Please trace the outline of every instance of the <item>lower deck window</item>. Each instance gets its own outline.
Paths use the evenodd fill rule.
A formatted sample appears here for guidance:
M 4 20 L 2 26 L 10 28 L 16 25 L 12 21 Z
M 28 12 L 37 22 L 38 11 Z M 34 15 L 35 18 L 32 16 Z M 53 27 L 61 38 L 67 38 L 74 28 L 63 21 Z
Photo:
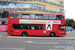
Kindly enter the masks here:
M 43 25 L 32 25 L 20 24 L 13 24 L 13 28 L 16 29 L 26 29 L 37 30 L 43 30 Z
M 65 30 L 65 25 L 59 25 L 59 30 Z

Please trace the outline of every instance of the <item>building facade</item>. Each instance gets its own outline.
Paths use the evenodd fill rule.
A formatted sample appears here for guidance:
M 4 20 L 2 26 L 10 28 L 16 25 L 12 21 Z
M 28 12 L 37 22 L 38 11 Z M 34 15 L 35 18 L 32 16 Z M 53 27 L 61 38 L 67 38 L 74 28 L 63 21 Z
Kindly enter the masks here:
M 27 12 L 34 13 L 51 13 L 64 14 L 64 0 L 0 0 L 0 24 L 7 24 L 8 22 L 8 14 L 11 12 L 26 12 L 29 13 Z

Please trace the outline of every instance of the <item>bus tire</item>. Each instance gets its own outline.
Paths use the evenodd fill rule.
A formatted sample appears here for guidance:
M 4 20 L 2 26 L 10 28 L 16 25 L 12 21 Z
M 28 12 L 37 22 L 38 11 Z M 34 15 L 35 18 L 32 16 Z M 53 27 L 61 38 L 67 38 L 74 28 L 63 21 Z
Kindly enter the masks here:
M 50 35 L 51 37 L 55 37 L 55 33 L 53 32 L 51 32 Z
M 28 36 L 28 33 L 24 31 L 23 33 L 22 31 L 22 36 Z

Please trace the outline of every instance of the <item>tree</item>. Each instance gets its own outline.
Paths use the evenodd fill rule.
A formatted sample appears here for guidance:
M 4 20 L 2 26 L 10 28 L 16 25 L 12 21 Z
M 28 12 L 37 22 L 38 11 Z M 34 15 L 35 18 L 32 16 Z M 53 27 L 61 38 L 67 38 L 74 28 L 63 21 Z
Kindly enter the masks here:
M 75 30 L 75 22 L 73 23 L 72 24 L 72 28 L 74 28 Z
M 66 26 L 72 26 L 72 25 L 74 22 L 74 20 L 72 19 L 66 19 Z

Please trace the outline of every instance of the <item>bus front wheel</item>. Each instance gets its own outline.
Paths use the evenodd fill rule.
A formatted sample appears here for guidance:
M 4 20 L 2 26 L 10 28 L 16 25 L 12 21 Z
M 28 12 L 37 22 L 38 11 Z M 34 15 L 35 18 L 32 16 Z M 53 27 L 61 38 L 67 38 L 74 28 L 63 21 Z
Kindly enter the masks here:
M 22 36 L 28 36 L 28 33 L 26 32 L 22 32 Z
M 50 34 L 51 37 L 54 37 L 55 35 L 54 31 L 53 33 L 52 31 Z

